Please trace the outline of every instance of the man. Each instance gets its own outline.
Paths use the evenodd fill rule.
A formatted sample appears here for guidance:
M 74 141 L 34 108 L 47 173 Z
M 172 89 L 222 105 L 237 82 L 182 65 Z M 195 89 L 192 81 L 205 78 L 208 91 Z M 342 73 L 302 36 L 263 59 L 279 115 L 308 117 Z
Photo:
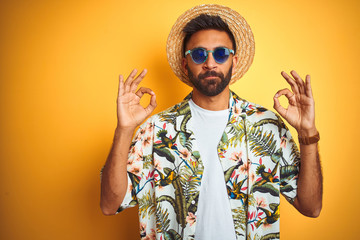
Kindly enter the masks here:
M 314 119 L 314 101 L 312 95 L 309 76 L 303 81 L 295 71 L 291 72 L 292 77 L 282 71 L 282 75 L 291 86 L 292 91 L 285 89 L 279 91 L 274 98 L 274 107 L 283 118 L 298 131 L 300 146 L 300 154 L 287 128 L 280 118 L 269 110 L 240 98 L 229 89 L 229 85 L 239 79 L 248 70 L 254 55 L 254 43 L 251 31 L 245 20 L 234 10 L 218 5 L 201 5 L 188 10 L 178 19 L 169 35 L 167 49 L 170 66 L 182 81 L 193 87 L 193 91 L 180 103 L 148 119 L 140 128 L 131 142 L 134 131 L 152 112 L 156 106 L 156 97 L 152 90 L 142 87 L 137 90 L 139 84 L 146 74 L 146 69 L 136 77 L 137 71 L 133 71 L 125 81 L 120 75 L 118 102 L 118 122 L 112 148 L 102 172 L 101 208 L 104 214 L 111 215 L 139 203 L 140 234 L 142 239 L 279 239 L 279 197 L 280 191 L 293 206 L 306 216 L 317 217 L 321 211 L 322 199 L 322 179 L 317 147 L 319 136 Z M 143 94 L 151 95 L 150 104 L 145 108 L 138 103 Z M 285 110 L 277 99 L 283 95 L 289 99 L 289 107 Z

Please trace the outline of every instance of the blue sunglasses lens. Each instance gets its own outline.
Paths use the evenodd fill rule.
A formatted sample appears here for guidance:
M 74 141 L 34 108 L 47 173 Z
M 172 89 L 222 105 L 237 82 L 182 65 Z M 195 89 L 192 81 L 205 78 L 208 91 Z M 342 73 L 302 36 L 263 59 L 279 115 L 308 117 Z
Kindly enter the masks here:
M 208 51 L 202 48 L 196 48 L 191 51 L 191 55 L 192 59 L 196 64 L 200 64 L 205 62 L 208 56 Z M 213 56 L 216 62 L 220 64 L 224 63 L 229 57 L 230 56 L 230 52 L 229 49 L 225 48 L 217 48 L 213 51 Z
M 228 59 L 230 54 L 228 49 L 224 48 L 220 48 L 216 49 L 213 53 L 213 56 L 216 62 L 219 63 L 223 63 Z
M 198 49 L 194 49 L 191 53 L 192 60 L 197 64 L 200 64 L 206 61 L 208 53 L 207 53 L 205 49 L 199 48 Z

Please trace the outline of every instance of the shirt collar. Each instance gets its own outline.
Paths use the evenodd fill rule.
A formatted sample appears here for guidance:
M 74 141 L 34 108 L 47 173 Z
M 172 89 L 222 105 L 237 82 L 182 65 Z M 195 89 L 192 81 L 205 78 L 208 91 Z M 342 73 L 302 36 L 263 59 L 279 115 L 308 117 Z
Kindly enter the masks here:
M 237 96 L 233 91 L 229 90 L 230 91 L 229 98 L 229 107 L 230 111 L 229 112 L 229 116 L 228 121 L 234 122 L 237 121 L 237 120 L 240 115 L 243 117 L 245 116 L 244 111 L 242 111 L 241 103 L 244 103 L 244 100 Z M 182 109 L 186 109 L 185 115 L 186 113 L 187 115 L 189 111 L 191 116 L 190 106 L 189 105 L 189 101 L 192 97 L 193 92 L 190 92 L 184 99 L 180 104 L 180 108 Z

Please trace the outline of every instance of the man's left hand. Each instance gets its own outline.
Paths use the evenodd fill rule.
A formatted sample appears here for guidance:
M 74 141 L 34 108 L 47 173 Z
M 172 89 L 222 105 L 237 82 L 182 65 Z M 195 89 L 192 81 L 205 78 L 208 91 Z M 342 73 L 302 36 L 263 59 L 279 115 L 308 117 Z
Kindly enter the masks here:
M 278 91 L 274 97 L 274 108 L 289 124 L 295 128 L 300 136 L 307 136 L 305 137 L 314 136 L 317 132 L 315 125 L 315 115 L 314 100 L 313 98 L 310 80 L 310 76 L 306 74 L 305 83 L 301 78 L 295 71 L 291 71 L 292 78 L 284 71 L 280 73 L 290 85 L 292 91 L 286 88 Z M 281 105 L 278 99 L 281 95 L 285 95 L 288 100 L 289 105 L 286 109 Z

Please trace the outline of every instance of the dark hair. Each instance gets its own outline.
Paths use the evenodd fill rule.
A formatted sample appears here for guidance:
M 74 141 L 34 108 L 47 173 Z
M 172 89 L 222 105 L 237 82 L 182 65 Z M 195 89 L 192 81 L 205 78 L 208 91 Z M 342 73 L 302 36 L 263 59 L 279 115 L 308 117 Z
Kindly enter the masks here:
M 183 55 L 184 55 L 186 45 L 190 39 L 192 35 L 201 30 L 213 29 L 226 32 L 229 36 L 231 41 L 232 41 L 233 47 L 234 52 L 236 52 L 236 43 L 233 34 L 229 28 L 228 24 L 222 20 L 220 16 L 213 16 L 205 14 L 202 14 L 188 22 L 182 31 L 186 34 L 183 43 Z

